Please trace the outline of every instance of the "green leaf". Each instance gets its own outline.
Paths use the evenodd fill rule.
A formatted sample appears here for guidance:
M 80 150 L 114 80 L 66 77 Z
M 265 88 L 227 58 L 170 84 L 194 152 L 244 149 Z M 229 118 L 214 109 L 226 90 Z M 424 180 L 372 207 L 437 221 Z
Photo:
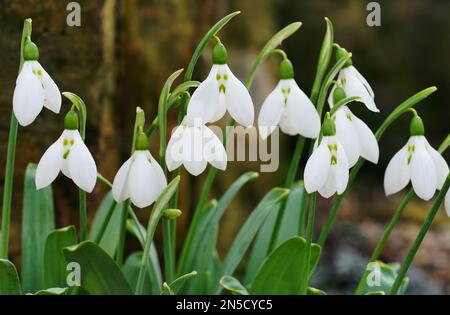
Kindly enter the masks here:
M 308 287 L 307 290 L 307 295 L 327 295 L 327 293 L 326 292 L 319 289 L 318 289 L 312 287 Z
M 380 261 L 377 262 L 370 263 L 367 267 L 368 273 L 366 279 L 362 284 L 362 286 L 359 292 L 361 294 L 373 294 L 382 292 L 388 295 L 397 276 L 400 265 L 398 264 L 386 264 Z M 406 290 L 409 283 L 409 278 L 404 278 L 398 292 L 399 295 L 403 294 Z
M 311 93 L 311 101 L 316 104 L 321 85 L 322 85 L 322 81 L 329 64 L 333 50 L 334 34 L 333 26 L 331 22 L 328 18 L 325 18 L 326 24 L 327 29 L 324 37 L 319 55 L 315 79 Z
M 24 292 L 33 292 L 45 288 L 43 285 L 43 256 L 46 237 L 54 228 L 54 211 L 52 190 L 51 185 L 37 191 L 35 183 L 36 164 L 29 164 L 26 170 L 24 184 L 23 210 L 22 219 L 22 265 L 21 269 L 22 281 L 22 287 Z
M 298 294 L 300 289 L 302 276 L 299 272 L 300 267 L 305 263 L 307 248 L 306 239 L 299 237 L 293 237 L 283 243 L 272 252 L 266 259 L 259 270 L 248 291 L 252 294 Z M 320 248 L 316 243 L 311 247 L 310 266 L 310 274 L 312 267 L 316 265 L 320 252 Z
M 55 287 L 56 288 L 51 288 L 43 290 L 41 290 L 35 293 L 34 295 L 66 295 L 68 288 L 67 287 L 63 288 Z
M 255 76 L 257 69 L 262 62 L 271 54 L 272 50 L 278 47 L 282 42 L 293 34 L 301 27 L 302 23 L 300 22 L 295 22 L 288 25 L 281 30 L 272 37 L 266 44 L 262 49 L 258 55 L 253 65 L 245 84 L 248 89 L 251 86 Z
M 121 222 L 121 214 L 123 210 L 123 204 L 116 204 L 112 214 L 109 219 L 109 221 L 101 239 L 99 245 L 112 257 L 114 257 L 116 252 L 119 240 L 119 233 Z M 100 236 L 99 234 L 102 226 L 107 218 L 108 220 L 108 212 L 112 204 L 115 203 L 110 190 L 102 201 L 97 211 L 92 224 L 90 232 L 89 239 L 93 240 Z
M 127 280 L 134 292 L 136 288 L 139 272 L 140 265 L 142 258 L 142 252 L 135 252 L 130 255 L 127 259 L 122 267 L 122 271 Z M 143 293 L 146 294 L 159 294 L 161 282 L 160 281 L 156 282 L 152 282 L 149 276 L 148 271 L 144 280 Z
M 365 293 L 365 295 L 386 295 L 385 292 L 381 291 L 373 291 Z
M 0 259 L 0 295 L 18 295 L 22 294 L 22 292 L 16 268 L 9 260 Z
M 234 240 L 225 258 L 221 269 L 218 276 L 219 277 L 223 275 L 232 275 L 238 266 L 259 229 L 269 214 L 279 209 L 275 206 L 288 196 L 289 190 L 281 188 L 274 188 L 266 194 L 249 216 Z
M 196 64 L 198 60 L 202 54 L 204 50 L 210 41 L 229 21 L 241 12 L 237 11 L 229 14 L 220 20 L 207 32 L 198 45 L 194 53 L 191 58 L 185 74 L 184 81 L 188 81 L 192 79 L 192 75 Z
M 128 295 L 132 294 L 131 288 L 120 269 L 112 258 L 100 247 L 91 241 L 86 241 L 71 247 L 65 248 L 63 252 L 67 263 L 74 262 L 78 263 L 80 265 L 81 277 L 81 288 L 85 290 L 88 293 L 94 295 L 112 295 L 123 294 Z
M 196 268 L 194 261 L 197 256 L 197 250 L 202 247 L 202 243 L 208 242 L 207 231 L 208 227 L 218 225 L 223 214 L 235 196 L 244 185 L 250 181 L 258 177 L 258 173 L 252 172 L 247 172 L 239 177 L 230 187 L 225 193 L 214 208 L 210 207 L 214 204 L 209 203 L 202 212 L 196 221 L 192 221 L 183 249 L 181 256 L 178 274 L 184 274 L 192 270 L 197 270 L 202 271 L 202 269 Z
M 170 95 L 168 101 L 168 108 L 169 108 L 174 105 L 174 104 L 181 94 L 187 91 L 191 88 L 197 87 L 201 84 L 200 83 L 199 81 L 187 81 L 178 85 L 173 91 Z
M 176 279 L 169 285 L 163 286 L 162 295 L 173 295 L 178 293 L 184 285 L 186 281 L 187 281 L 197 276 L 197 272 L 193 271 L 191 272 L 181 276 Z
M 303 182 L 297 182 L 292 185 L 286 204 L 285 213 L 284 211 L 277 240 L 276 245 L 280 244 L 291 237 L 304 234 L 304 223 L 306 207 L 306 192 L 304 188 Z M 268 250 L 278 213 L 278 210 L 274 209 L 266 220 L 257 235 L 247 266 L 244 283 L 248 283 L 253 279 L 262 263 L 268 254 Z
M 44 288 L 63 287 L 67 285 L 66 281 L 68 272 L 67 269 L 67 263 L 63 254 L 63 249 L 69 246 L 75 245 L 77 242 L 76 231 L 74 226 L 70 226 L 64 228 L 58 229 L 50 233 L 46 239 L 44 253 L 44 266 L 43 270 L 44 276 Z
M 223 288 L 227 290 L 233 294 L 240 295 L 249 295 L 248 290 L 235 278 L 231 276 L 223 276 L 220 280 L 220 284 Z

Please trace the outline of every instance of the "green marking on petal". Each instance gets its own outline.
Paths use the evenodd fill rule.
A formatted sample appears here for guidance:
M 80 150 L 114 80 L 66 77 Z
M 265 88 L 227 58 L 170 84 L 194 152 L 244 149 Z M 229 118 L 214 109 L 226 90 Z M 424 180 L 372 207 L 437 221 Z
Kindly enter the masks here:
M 331 165 L 336 165 L 337 163 L 337 157 L 334 155 L 332 155 L 331 158 Z
M 333 150 L 333 145 L 332 144 L 328 144 L 328 148 L 330 152 L 331 151 Z
M 224 79 L 225 81 L 228 80 L 228 75 L 226 74 L 224 74 Z
M 333 148 L 336 152 L 338 149 L 337 144 L 334 144 L 333 147 Z
M 65 138 L 63 141 L 63 145 L 66 146 L 68 145 L 68 139 Z
M 352 121 L 352 116 L 349 114 L 346 115 L 346 116 L 349 121 Z
M 42 71 L 39 69 L 37 72 L 37 73 L 40 77 L 42 75 Z
M 74 139 L 71 139 L 70 142 L 70 144 L 72 147 L 74 143 Z
M 66 160 L 70 152 L 70 150 L 67 150 L 63 155 L 63 159 Z
M 218 73 L 217 72 L 216 79 L 218 82 L 221 78 L 221 75 Z
M 221 92 L 225 93 L 226 88 L 224 84 L 220 84 L 219 87 L 219 94 Z

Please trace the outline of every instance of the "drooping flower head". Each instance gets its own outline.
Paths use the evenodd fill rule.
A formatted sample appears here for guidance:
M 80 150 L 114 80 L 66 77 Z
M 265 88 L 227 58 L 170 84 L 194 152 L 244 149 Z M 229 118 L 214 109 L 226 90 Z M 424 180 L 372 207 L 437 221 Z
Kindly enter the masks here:
M 78 119 L 77 115 L 74 111 L 70 110 L 65 118 L 65 129 L 60 137 L 49 147 L 41 158 L 37 167 L 35 180 L 37 189 L 40 189 L 49 185 L 53 182 L 58 175 L 60 171 L 67 177 L 72 179 L 77 186 L 87 192 L 91 193 L 97 181 L 97 169 L 96 164 L 92 156 L 80 135 L 78 128 Z
M 16 85 L 13 97 L 13 111 L 20 125 L 26 126 L 32 123 L 41 111 L 43 106 L 58 114 L 61 107 L 61 94 L 56 84 L 38 61 L 39 57 L 39 49 L 28 37 L 24 44 L 23 54 L 24 62 L 16 81 Z
M 213 48 L 212 58 L 213 66 L 208 76 L 199 86 L 194 92 L 188 104 L 187 112 L 190 117 L 201 118 L 205 124 L 214 122 L 222 118 L 227 110 L 235 121 L 246 127 L 250 127 L 253 125 L 254 113 L 253 103 L 249 93 L 243 83 L 236 78 L 227 65 L 227 50 L 223 44 L 219 43 Z
M 294 79 L 294 72 L 292 64 L 288 59 L 284 59 L 280 65 L 280 79 L 276 87 L 267 97 L 262 105 L 258 120 L 259 133 L 263 139 L 267 138 L 273 131 L 277 125 L 281 128 L 281 131 L 289 135 L 301 135 L 308 138 L 318 138 L 320 131 L 320 118 L 315 107 L 306 95 L 299 87 Z
M 336 135 L 344 148 L 350 167 L 354 166 L 360 157 L 361 157 L 377 165 L 379 157 L 379 148 L 378 143 L 371 129 L 360 119 L 353 114 L 347 106 L 342 106 L 336 111 L 335 115 Z M 332 103 L 329 103 L 330 108 L 346 97 L 345 91 L 341 86 L 336 86 L 333 92 L 333 96 Z
M 432 198 L 436 190 L 440 190 L 449 172 L 449 168 L 446 162 L 439 152 L 431 147 L 424 135 L 424 126 L 421 118 L 415 114 L 411 121 L 410 128 L 410 137 L 406 145 L 391 158 L 386 170 L 384 180 L 384 187 L 386 195 L 391 195 L 403 189 L 411 180 L 413 188 L 417 196 L 424 200 L 428 200 Z
M 136 145 L 136 149 L 132 155 L 120 168 L 113 181 L 112 194 L 115 200 L 119 203 L 124 201 L 129 198 L 134 205 L 140 208 L 146 207 L 152 204 L 161 194 L 168 184 L 164 173 L 161 167 L 153 157 L 148 149 L 148 139 L 144 132 L 140 132 L 137 138 Z
M 344 66 L 344 68 L 339 72 L 337 80 L 339 86 L 343 87 L 344 90 L 347 97 L 352 97 L 356 96 L 361 98 L 361 102 L 365 104 L 368 109 L 374 112 L 380 112 L 374 101 L 375 96 L 371 87 L 367 81 L 352 64 L 352 60 L 350 58 Z M 336 52 L 336 59 L 339 60 L 343 58 L 349 54 L 344 48 L 339 47 Z M 335 86 L 331 92 L 328 100 L 331 104 Z
M 193 118 L 187 115 L 179 126 L 174 130 L 168 143 L 166 154 L 166 164 L 169 172 L 183 165 L 189 173 L 195 176 L 199 175 L 205 170 L 208 163 L 221 170 L 225 170 L 227 163 L 227 155 L 223 144 L 210 128 L 204 125 L 200 118 Z
M 324 198 L 330 198 L 334 193 L 341 194 L 345 191 L 347 186 L 349 177 L 349 166 L 345 151 L 339 140 L 336 136 L 336 131 L 334 122 L 327 112 L 322 128 L 322 140 L 309 158 L 305 167 L 304 176 L 304 182 L 306 191 L 310 193 L 318 191 Z

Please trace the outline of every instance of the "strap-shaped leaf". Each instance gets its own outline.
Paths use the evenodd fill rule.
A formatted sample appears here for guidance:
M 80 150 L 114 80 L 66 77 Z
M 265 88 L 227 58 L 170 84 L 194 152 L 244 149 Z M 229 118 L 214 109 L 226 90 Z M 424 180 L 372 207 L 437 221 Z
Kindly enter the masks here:
M 249 293 L 247 289 L 235 278 L 231 276 L 223 276 L 220 280 L 220 285 L 225 289 L 233 294 L 238 295 L 248 295 Z
M 36 164 L 29 164 L 26 170 L 24 184 L 23 208 L 22 221 L 22 266 L 21 270 L 22 286 L 24 292 L 34 292 L 46 287 L 43 283 L 43 258 L 45 242 L 48 235 L 54 228 L 54 210 L 52 189 L 50 185 L 37 191 L 35 183 Z
M 16 268 L 9 260 L 0 259 L 0 295 L 18 295 L 22 294 L 22 292 Z
M 81 288 L 87 293 L 95 295 L 112 295 L 123 294 L 128 295 L 132 294 L 131 288 L 120 269 L 112 258 L 100 247 L 91 241 L 86 241 L 71 247 L 65 248 L 63 252 L 67 263 L 74 262 L 78 263 L 80 265 L 81 277 Z

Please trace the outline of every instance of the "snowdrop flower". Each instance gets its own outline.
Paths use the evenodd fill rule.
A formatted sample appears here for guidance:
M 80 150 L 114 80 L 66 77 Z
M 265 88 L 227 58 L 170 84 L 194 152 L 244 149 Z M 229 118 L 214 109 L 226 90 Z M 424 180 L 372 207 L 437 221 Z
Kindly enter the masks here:
M 39 56 L 38 48 L 31 40 L 27 39 L 24 45 L 23 57 L 25 61 L 16 81 L 16 85 L 13 96 L 13 111 L 20 125 L 26 126 L 32 123 L 41 111 L 43 106 L 58 114 L 61 106 L 61 95 L 57 86 L 50 76 L 38 62 Z
M 258 120 L 259 131 L 262 138 L 266 139 L 273 131 L 278 124 L 282 131 L 289 135 L 295 135 L 299 134 L 308 138 L 318 138 L 320 131 L 320 119 L 316 109 L 309 99 L 299 87 L 294 79 L 294 73 L 292 64 L 287 58 L 280 63 L 280 80 L 275 88 L 267 97 L 262 105 Z
M 335 115 L 336 135 L 344 149 L 348 159 L 349 167 L 354 166 L 358 160 L 360 156 L 376 165 L 378 163 L 379 155 L 379 148 L 378 143 L 371 129 L 360 119 L 353 114 L 347 106 L 343 106 L 336 111 Z M 339 86 L 334 89 L 333 96 L 333 103 L 329 103 L 330 108 L 346 97 L 345 91 Z
M 367 81 L 352 64 L 351 58 L 345 65 L 343 69 L 339 73 L 337 80 L 338 84 L 344 88 L 347 97 L 352 97 L 356 96 L 361 98 L 361 102 L 365 104 L 368 109 L 374 112 L 380 112 L 376 105 L 374 101 L 374 93 L 372 89 Z M 343 48 L 338 48 L 336 54 L 336 59 L 338 60 L 342 58 L 349 53 Z M 335 86 L 331 92 L 328 100 L 331 104 L 334 90 L 337 87 Z
M 339 140 L 336 136 L 336 132 L 334 122 L 327 113 L 322 129 L 323 138 L 308 160 L 304 172 L 304 181 L 306 192 L 311 193 L 317 191 L 325 198 L 330 198 L 334 193 L 342 194 L 345 190 L 347 186 L 349 177 L 349 166 L 345 151 Z
M 78 118 L 76 113 L 70 110 L 65 118 L 65 129 L 59 139 L 50 146 L 41 158 L 37 167 L 35 181 L 38 190 L 49 185 L 55 180 L 60 171 L 67 177 L 72 179 L 77 186 L 87 192 L 91 193 L 97 181 L 97 169 L 96 164 L 92 156 L 80 135 L 78 129 Z
M 235 121 L 246 127 L 250 127 L 253 125 L 254 113 L 253 103 L 248 91 L 244 85 L 236 78 L 227 65 L 227 51 L 223 44 L 219 43 L 214 47 L 212 56 L 213 66 L 208 76 L 199 86 L 194 92 L 188 104 L 187 112 L 189 116 L 201 118 L 204 123 L 212 123 L 222 118 L 227 110 Z
M 141 132 L 138 136 L 136 143 L 136 150 L 132 155 L 120 168 L 113 181 L 112 194 L 115 200 L 119 203 L 124 201 L 129 198 L 134 205 L 140 208 L 146 207 L 152 204 L 161 194 L 168 184 L 164 173 L 161 167 L 153 157 L 148 149 L 148 140 L 145 133 Z
M 227 163 L 227 155 L 224 146 L 214 132 L 202 123 L 201 119 L 191 117 L 187 115 L 182 122 L 174 131 L 168 143 L 166 154 L 166 164 L 169 172 L 179 167 L 183 164 L 187 171 L 194 176 L 201 174 L 205 169 L 208 162 L 213 166 L 221 170 L 225 170 Z
M 428 200 L 432 198 L 436 190 L 440 190 L 449 172 L 449 168 L 446 162 L 443 158 L 435 149 L 431 147 L 424 135 L 424 126 L 420 117 L 415 114 L 410 125 L 410 137 L 406 145 L 392 157 L 387 167 L 384 178 L 384 187 L 386 195 L 391 195 L 403 189 L 411 180 L 413 188 L 417 196 L 424 200 Z

